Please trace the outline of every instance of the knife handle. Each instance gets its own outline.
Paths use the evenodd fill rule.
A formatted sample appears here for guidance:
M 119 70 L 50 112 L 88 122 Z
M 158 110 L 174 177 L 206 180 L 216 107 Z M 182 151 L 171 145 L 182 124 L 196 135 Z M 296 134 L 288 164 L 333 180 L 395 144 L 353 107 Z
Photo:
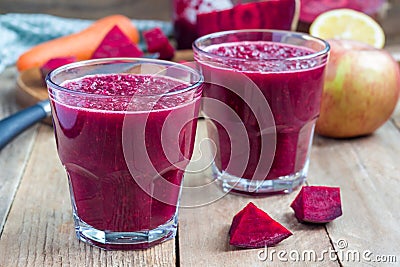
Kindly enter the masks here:
M 45 118 L 51 114 L 51 109 L 49 100 L 45 100 L 40 102 L 35 105 L 20 111 L 0 121 L 0 150 L 4 147 L 13 139 L 29 127 Z

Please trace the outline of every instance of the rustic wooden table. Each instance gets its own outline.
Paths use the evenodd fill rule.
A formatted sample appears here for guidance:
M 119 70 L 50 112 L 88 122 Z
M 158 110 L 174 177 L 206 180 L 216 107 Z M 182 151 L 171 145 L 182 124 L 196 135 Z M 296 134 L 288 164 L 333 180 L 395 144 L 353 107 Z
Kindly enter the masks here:
M 198 208 L 184 208 L 180 210 L 178 236 L 174 239 L 150 249 L 141 251 L 104 251 L 79 242 L 75 237 L 66 175 L 57 156 L 52 127 L 44 124 L 37 124 L 17 138 L 0 152 L 0 266 L 267 266 L 278 266 L 289 264 L 301 266 L 397 266 L 400 261 L 400 214 L 398 210 L 400 206 L 400 103 L 391 119 L 371 136 L 347 140 L 335 140 L 314 136 L 308 184 L 341 186 L 343 207 L 343 216 L 333 222 L 323 225 L 304 225 L 297 222 L 289 206 L 298 191 L 288 195 L 278 195 L 262 198 L 253 198 L 229 195 L 212 204 Z M 260 249 L 237 250 L 228 244 L 228 229 L 234 214 L 246 205 L 251 200 L 292 231 L 294 235 L 266 252 Z M 12 67 L 0 74 L 0 119 L 20 109 L 15 102 L 15 84 L 17 73 L 16 68 Z M 388 30 L 394 21 L 395 14 L 390 17 Z M 306 259 L 294 262 L 297 256 Z M 392 49 L 396 50 L 396 44 L 392 44 Z M 390 40 L 398 40 L 396 36 Z M 311 259 L 306 258 L 311 254 Z

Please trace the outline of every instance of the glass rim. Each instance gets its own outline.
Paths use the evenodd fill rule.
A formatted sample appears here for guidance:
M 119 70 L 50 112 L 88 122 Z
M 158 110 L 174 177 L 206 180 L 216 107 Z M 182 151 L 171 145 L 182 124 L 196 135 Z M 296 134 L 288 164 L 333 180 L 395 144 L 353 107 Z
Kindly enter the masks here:
M 316 58 L 327 55 L 330 50 L 330 46 L 328 42 L 321 38 L 316 37 L 306 33 L 301 32 L 289 31 L 285 30 L 263 29 L 244 29 L 242 30 L 232 30 L 217 32 L 205 35 L 198 38 L 192 43 L 192 47 L 194 52 L 201 53 L 209 57 L 217 58 L 223 60 L 234 60 L 250 62 L 269 61 L 283 61 L 306 60 Z M 207 51 L 203 49 L 198 44 L 208 39 L 213 39 L 213 38 L 231 35 L 237 33 L 268 33 L 273 34 L 275 33 L 283 35 L 301 38 L 305 40 L 313 41 L 321 44 L 325 47 L 322 50 L 316 51 L 310 54 L 302 56 L 297 56 L 285 58 L 271 58 L 265 59 L 249 58 L 251 59 L 217 55 Z M 271 40 L 271 42 L 284 43 Z M 244 42 L 247 40 L 243 40 Z
M 112 57 L 114 58 L 105 58 L 84 60 L 71 63 L 64 65 L 53 70 L 46 75 L 45 81 L 48 87 L 62 92 L 82 96 L 98 98 L 121 98 L 144 97 L 159 97 L 179 95 L 190 91 L 200 87 L 204 83 L 204 78 L 200 72 L 196 69 L 180 63 L 164 60 L 148 58 Z M 151 63 L 162 66 L 171 67 L 179 67 L 179 68 L 197 76 L 199 78 L 194 82 L 189 83 L 184 88 L 174 91 L 157 94 L 143 94 L 135 95 L 137 94 L 129 95 L 105 95 L 83 92 L 69 89 L 58 84 L 52 80 L 54 76 L 68 70 L 79 68 L 79 67 L 112 64 L 112 62 L 127 63 Z M 98 73 L 86 74 L 89 75 L 103 75 Z M 138 74 L 141 75 L 157 75 L 157 73 L 153 74 Z M 120 74 L 117 72 L 113 73 L 106 73 L 109 74 Z M 75 77 L 78 79 L 87 76 Z M 186 85 L 186 81 L 182 83 Z M 180 82 L 182 80 L 176 79 Z

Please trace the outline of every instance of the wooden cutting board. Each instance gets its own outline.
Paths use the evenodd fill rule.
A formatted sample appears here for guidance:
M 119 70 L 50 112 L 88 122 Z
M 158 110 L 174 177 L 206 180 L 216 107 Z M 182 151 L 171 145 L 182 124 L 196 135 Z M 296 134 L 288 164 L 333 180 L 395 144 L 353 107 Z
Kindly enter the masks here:
M 33 105 L 39 101 L 43 100 L 48 98 L 47 89 L 43 78 L 40 72 L 39 68 L 31 68 L 20 73 L 17 79 L 17 87 L 16 96 L 18 104 L 23 107 L 27 107 Z
M 16 96 L 17 104 L 24 108 L 25 108 L 33 105 L 40 101 L 44 100 L 48 98 L 47 90 L 44 79 L 43 79 L 39 68 L 33 68 L 21 72 L 17 77 Z M 48 125 L 52 125 L 52 121 L 51 118 L 47 118 L 42 121 Z

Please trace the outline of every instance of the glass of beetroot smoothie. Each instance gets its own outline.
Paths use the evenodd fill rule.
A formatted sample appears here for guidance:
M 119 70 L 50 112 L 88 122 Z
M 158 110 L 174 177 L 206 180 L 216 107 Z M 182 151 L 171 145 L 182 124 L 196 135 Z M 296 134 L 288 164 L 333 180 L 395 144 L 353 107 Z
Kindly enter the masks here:
M 207 121 L 209 138 L 213 140 L 216 150 L 212 172 L 225 191 L 249 194 L 289 193 L 303 182 L 307 175 L 310 151 L 315 122 L 319 114 L 324 77 L 324 72 L 329 52 L 328 42 L 303 33 L 273 30 L 237 30 L 210 34 L 199 38 L 193 43 L 194 56 L 204 76 L 205 84 L 203 89 L 202 112 Z
M 76 234 L 80 240 L 105 249 L 117 249 L 126 250 L 147 248 L 174 237 L 177 229 L 177 216 L 182 180 L 186 166 L 192 156 L 203 77 L 198 71 L 186 66 L 171 62 L 148 59 L 109 58 L 79 62 L 63 66 L 50 73 L 46 79 L 52 109 L 54 129 L 59 157 L 68 175 Z

